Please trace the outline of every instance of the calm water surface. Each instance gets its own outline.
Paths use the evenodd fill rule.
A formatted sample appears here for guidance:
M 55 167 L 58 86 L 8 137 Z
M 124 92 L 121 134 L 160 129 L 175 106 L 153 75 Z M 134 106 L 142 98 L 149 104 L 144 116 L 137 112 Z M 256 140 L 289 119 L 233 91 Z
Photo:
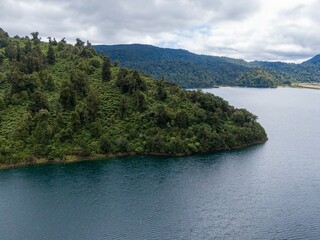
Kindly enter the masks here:
M 0 171 L 0 239 L 8 240 L 67 239 L 73 240 L 96 239 L 290 239 L 320 239 L 320 91 L 296 89 L 263 89 L 220 88 L 205 91 L 211 92 L 228 100 L 232 104 L 240 108 L 246 108 L 259 116 L 259 120 L 268 133 L 269 141 L 265 144 L 238 151 L 206 155 L 199 155 L 182 158 L 163 158 L 139 157 L 80 163 L 68 165 L 39 166 L 10 170 Z

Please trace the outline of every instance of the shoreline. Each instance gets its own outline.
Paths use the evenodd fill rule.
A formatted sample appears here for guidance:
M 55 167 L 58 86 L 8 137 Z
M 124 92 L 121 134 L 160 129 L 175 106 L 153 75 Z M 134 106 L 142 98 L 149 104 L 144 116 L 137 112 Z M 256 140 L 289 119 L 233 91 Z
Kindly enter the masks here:
M 238 146 L 228 149 L 220 149 L 213 151 L 204 152 L 190 153 L 191 154 L 183 153 L 177 153 L 173 154 L 169 153 L 146 153 L 142 154 L 134 152 L 124 153 L 97 154 L 92 156 L 84 157 L 73 155 L 69 155 L 62 159 L 56 159 L 50 160 L 46 158 L 38 158 L 31 162 L 9 163 L 4 164 L 0 164 L 0 170 L 12 169 L 30 166 L 45 165 L 62 165 L 75 163 L 80 162 L 99 161 L 103 161 L 110 160 L 123 157 L 136 156 L 152 156 L 157 157 L 155 156 L 172 157 L 181 157 L 194 155 L 199 154 L 212 154 L 220 152 L 226 152 L 234 150 L 238 150 L 266 143 L 268 141 L 268 137 L 266 139 L 259 141 Z
M 313 84 L 309 83 L 296 83 L 298 84 L 286 85 L 280 85 L 276 87 L 255 87 L 237 86 L 225 85 L 221 85 L 214 87 L 212 87 L 200 88 L 206 90 L 211 89 L 222 88 L 226 87 L 235 88 L 247 88 L 264 89 L 268 89 L 285 88 L 290 88 L 305 89 L 309 89 L 320 90 L 320 83 Z M 186 89 L 189 90 L 198 90 L 195 88 L 189 88 L 191 89 Z
M 308 89 L 320 90 L 320 84 L 316 84 L 304 83 L 300 83 L 298 84 L 294 84 L 289 87 L 295 88 Z

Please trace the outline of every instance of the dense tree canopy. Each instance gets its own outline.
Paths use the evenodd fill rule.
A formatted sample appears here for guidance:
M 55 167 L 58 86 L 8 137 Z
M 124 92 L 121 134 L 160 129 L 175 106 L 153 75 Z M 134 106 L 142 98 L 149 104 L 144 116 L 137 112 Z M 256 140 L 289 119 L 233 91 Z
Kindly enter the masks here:
M 240 75 L 237 79 L 234 84 L 235 85 L 245 87 L 249 87 L 268 88 L 275 88 L 279 85 L 279 81 L 271 74 L 263 70 L 256 70 Z
M 184 154 L 231 149 L 262 142 L 267 138 L 264 130 L 256 121 L 256 117 L 247 111 L 236 109 L 220 98 L 210 94 L 205 94 L 200 91 L 186 91 L 175 85 L 162 80 L 154 80 L 149 76 L 134 70 L 112 65 L 110 59 L 93 51 L 90 43 L 85 44 L 78 38 L 75 46 L 69 45 L 63 40 L 56 44 L 50 39 L 49 43 L 41 42 L 37 32 L 32 33 L 32 41 L 28 38 L 11 38 L 0 28 L 0 39 L 7 38 L 7 43 L 0 46 L 1 63 L 0 70 L 0 164 L 17 163 L 31 163 L 36 159 L 45 159 L 53 161 L 63 161 L 70 156 L 81 157 L 95 156 L 102 154 L 134 153 L 139 154 Z
M 296 82 L 320 82 L 320 56 L 317 56 L 303 63 L 298 64 L 279 62 L 265 62 L 261 61 L 247 62 L 243 60 L 222 57 L 199 55 L 180 49 L 174 49 L 160 48 L 148 45 L 133 44 L 129 45 L 98 45 L 93 47 L 99 52 L 102 52 L 111 57 L 111 59 L 120 61 L 122 66 L 132 68 L 147 73 L 159 80 L 163 74 L 167 80 L 186 88 L 195 88 L 232 85 L 242 74 L 251 72 L 258 68 L 263 70 L 274 76 L 278 80 L 280 84 L 286 84 Z

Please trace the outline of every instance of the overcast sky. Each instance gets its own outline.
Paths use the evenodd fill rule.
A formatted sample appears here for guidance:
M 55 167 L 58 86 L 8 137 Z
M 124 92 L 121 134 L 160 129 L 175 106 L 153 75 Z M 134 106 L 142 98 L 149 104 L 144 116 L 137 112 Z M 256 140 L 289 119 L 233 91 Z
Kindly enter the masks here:
M 50 36 L 60 39 L 64 36 L 70 42 L 74 43 L 77 37 L 95 43 L 111 44 L 128 43 L 139 43 L 150 44 L 163 47 L 187 49 L 192 52 L 205 54 L 240 58 L 248 60 L 277 60 L 298 62 L 320 53 L 320 0 L 162 0 L 40 0 L 0 0 L 0 26 L 12 36 L 16 35 L 25 36 L 34 31 L 38 31 L 43 39 Z

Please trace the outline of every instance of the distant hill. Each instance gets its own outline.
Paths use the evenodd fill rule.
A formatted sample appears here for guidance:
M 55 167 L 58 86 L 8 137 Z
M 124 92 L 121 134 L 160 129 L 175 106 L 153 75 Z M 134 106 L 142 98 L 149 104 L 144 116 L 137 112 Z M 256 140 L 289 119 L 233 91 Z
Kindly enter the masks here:
M 268 71 L 278 78 L 281 82 L 320 82 L 320 64 L 312 64 L 305 62 L 301 64 L 278 62 L 255 61 L 251 63 L 250 62 L 251 66 L 263 69 Z
M 236 87 L 237 86 L 246 87 L 265 88 L 276 88 L 279 83 L 275 76 L 264 70 L 253 70 L 253 71 L 242 74 L 235 82 Z
M 320 63 L 320 54 L 318 55 L 317 55 L 310 59 L 304 62 L 303 64 L 316 64 Z
M 166 80 L 176 83 L 183 87 L 211 87 L 216 85 L 229 84 L 243 73 L 248 71 L 250 67 L 245 61 L 241 60 L 225 58 L 226 57 L 215 57 L 203 55 L 198 55 L 185 50 L 161 48 L 148 45 L 133 44 L 131 45 L 98 45 L 93 47 L 99 52 L 102 52 L 111 57 L 112 60 L 120 62 L 121 66 L 124 66 L 148 73 L 154 77 L 160 79 L 163 74 Z
M 103 52 L 110 57 L 114 61 L 118 60 L 122 66 L 133 68 L 139 71 L 145 72 L 158 79 L 163 75 L 166 80 L 176 83 L 183 87 L 190 88 L 212 87 L 218 85 L 234 85 L 234 82 L 242 75 L 253 70 L 261 69 L 266 71 L 275 77 L 279 83 L 304 82 L 320 82 L 320 55 L 317 56 L 301 64 L 278 62 L 271 62 L 261 61 L 247 62 L 243 60 L 229 58 L 204 55 L 198 55 L 185 50 L 161 48 L 149 45 L 133 44 L 129 45 L 97 45 L 93 47 L 99 52 Z

